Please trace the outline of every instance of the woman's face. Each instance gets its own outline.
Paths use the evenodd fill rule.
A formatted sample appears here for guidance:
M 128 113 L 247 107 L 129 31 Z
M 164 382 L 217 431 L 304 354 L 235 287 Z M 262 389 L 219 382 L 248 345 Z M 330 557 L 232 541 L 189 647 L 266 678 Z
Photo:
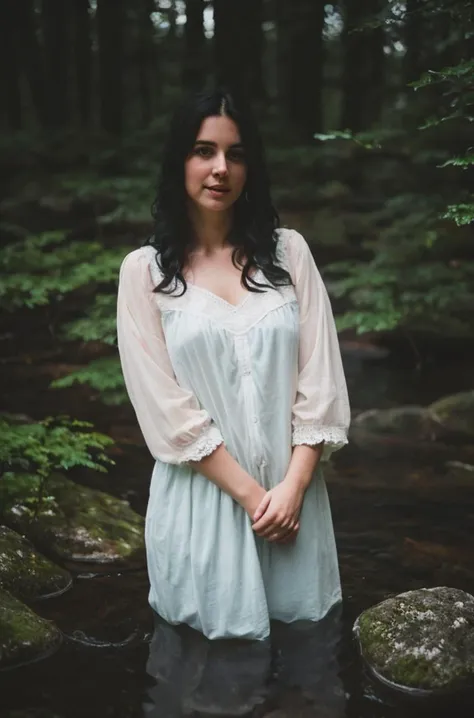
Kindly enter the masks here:
M 195 208 L 201 211 L 222 212 L 230 209 L 243 190 L 247 176 L 247 167 L 239 131 L 234 121 L 225 116 L 212 116 L 206 118 L 202 123 L 196 138 L 194 146 L 185 162 L 185 185 L 186 191 Z

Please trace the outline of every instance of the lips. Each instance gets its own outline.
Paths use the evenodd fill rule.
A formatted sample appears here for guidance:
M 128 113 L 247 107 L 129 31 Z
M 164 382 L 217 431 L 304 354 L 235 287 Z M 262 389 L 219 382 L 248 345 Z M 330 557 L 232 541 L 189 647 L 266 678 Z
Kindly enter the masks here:
M 227 188 L 219 186 L 212 186 L 208 187 L 204 187 L 210 191 L 215 192 L 216 192 L 224 194 L 229 192 L 230 190 Z

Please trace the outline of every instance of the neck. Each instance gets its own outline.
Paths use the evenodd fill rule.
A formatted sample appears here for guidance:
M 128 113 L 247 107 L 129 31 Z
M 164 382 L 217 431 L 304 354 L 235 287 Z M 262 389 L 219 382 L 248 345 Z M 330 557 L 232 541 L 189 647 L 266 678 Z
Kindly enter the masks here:
M 210 252 L 224 248 L 228 245 L 228 236 L 232 226 L 232 212 L 214 212 L 204 213 L 197 211 L 193 206 L 190 210 L 190 218 L 195 240 L 195 248 Z

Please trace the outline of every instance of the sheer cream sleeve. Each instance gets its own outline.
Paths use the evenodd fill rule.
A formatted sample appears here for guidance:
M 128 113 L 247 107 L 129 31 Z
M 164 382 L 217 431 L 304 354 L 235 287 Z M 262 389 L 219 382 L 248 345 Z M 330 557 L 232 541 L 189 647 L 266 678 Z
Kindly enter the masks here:
M 117 308 L 117 331 L 119 354 L 126 387 L 145 441 L 153 457 L 167 463 L 176 464 L 199 460 L 213 452 L 223 441 L 220 431 L 212 422 L 208 413 L 200 407 L 195 395 L 177 383 L 167 350 L 161 322 L 161 313 L 157 304 L 149 267 L 149 255 L 139 249 L 127 254 L 120 268 Z
M 329 297 L 308 245 L 300 234 L 292 230 L 286 230 L 286 254 L 289 268 L 294 284 L 299 306 L 300 320 L 300 333 L 297 394 L 293 408 L 293 445 L 314 445 L 324 442 L 322 460 L 327 460 L 332 452 L 347 444 L 347 434 L 350 422 L 350 407 L 338 340 Z

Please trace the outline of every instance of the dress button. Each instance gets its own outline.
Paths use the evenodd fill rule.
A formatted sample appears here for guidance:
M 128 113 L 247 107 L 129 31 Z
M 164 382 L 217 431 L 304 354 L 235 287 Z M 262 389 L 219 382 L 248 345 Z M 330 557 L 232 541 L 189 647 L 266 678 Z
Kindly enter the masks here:
M 254 424 L 257 424 L 258 422 L 258 417 L 256 416 L 254 416 L 253 419 L 252 418 Z

